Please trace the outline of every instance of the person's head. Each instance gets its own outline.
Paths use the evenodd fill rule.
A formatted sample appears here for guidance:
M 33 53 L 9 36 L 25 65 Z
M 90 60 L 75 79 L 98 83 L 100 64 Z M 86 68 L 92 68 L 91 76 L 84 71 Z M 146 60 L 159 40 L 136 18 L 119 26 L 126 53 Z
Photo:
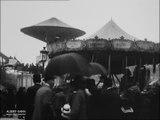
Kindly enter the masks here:
M 86 88 L 95 87 L 96 87 L 95 82 L 95 80 L 90 78 L 89 78 L 85 80 L 86 82 Z
M 24 93 L 25 91 L 25 87 L 20 87 L 18 90 L 19 93 Z
M 92 95 L 96 93 L 97 88 L 95 84 L 95 80 L 93 79 L 89 79 L 91 78 L 87 79 L 86 80 L 86 87 Z
M 112 79 L 107 77 L 106 75 L 102 75 L 101 78 L 102 80 L 103 78 L 103 86 L 106 87 L 104 86 L 108 87 L 111 87 L 112 85 Z
M 74 75 L 72 78 L 71 82 L 71 86 L 75 88 L 76 89 L 81 89 L 85 88 L 85 81 L 83 76 L 79 75 Z
M 63 76 L 59 76 L 55 75 L 54 78 L 54 88 L 56 88 L 63 87 L 65 84 L 66 83 L 64 79 L 65 79 L 65 76 L 61 75 Z
M 146 67 L 144 66 L 142 66 L 140 70 L 141 70 L 141 77 L 145 78 L 146 74 Z
M 44 76 L 44 81 L 43 79 L 44 82 L 49 84 L 52 89 L 54 85 L 55 76 Z
M 33 82 L 36 83 L 40 83 L 41 81 L 41 75 L 39 74 L 34 74 L 33 77 Z
M 131 76 L 131 71 L 128 69 L 126 69 L 125 73 L 128 77 Z

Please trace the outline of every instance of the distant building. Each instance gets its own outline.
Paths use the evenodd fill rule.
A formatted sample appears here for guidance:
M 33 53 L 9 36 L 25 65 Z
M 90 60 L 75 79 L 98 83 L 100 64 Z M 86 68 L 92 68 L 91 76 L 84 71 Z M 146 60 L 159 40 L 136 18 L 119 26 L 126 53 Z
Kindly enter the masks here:
M 9 59 L 6 55 L 1 52 L 0 53 L 0 66 L 2 66 L 7 63 L 8 63 Z
M 16 81 L 17 85 L 16 86 L 18 90 L 19 87 L 23 87 L 27 88 L 33 85 L 34 84 L 33 81 L 33 74 L 32 74 L 25 72 L 19 72 L 21 73 L 17 74 L 17 83 Z
M 15 57 L 9 57 L 8 63 L 4 65 L 7 66 L 13 66 L 14 67 L 20 64 L 20 61 Z
M 11 84 L 13 86 L 18 90 L 20 87 L 24 87 L 27 88 L 33 85 L 33 81 L 32 77 L 33 79 L 33 74 L 31 74 L 27 72 L 14 70 L 7 70 L 6 73 L 6 78 L 4 82 L 7 84 Z
M 41 60 L 41 56 L 40 55 L 36 57 L 36 64 L 39 64 Z
M 44 67 L 46 67 L 49 61 L 49 57 L 48 56 L 43 56 L 40 54 L 39 56 L 36 57 L 36 64 L 40 66 L 43 66 L 42 57 L 47 57 L 47 58 L 45 58 L 47 60 L 45 61 Z M 43 59 L 44 59 L 44 58 Z
M 33 81 L 32 79 L 33 75 L 27 72 L 23 71 L 22 70 L 22 69 L 17 68 L 20 67 L 20 61 L 15 57 L 8 57 L 2 53 L 0 51 L 0 66 L 3 66 L 5 71 L 6 77 L 1 81 L 0 85 L 3 86 L 9 85 L 13 86 L 18 89 L 20 87 L 25 87 L 27 88 L 33 85 Z

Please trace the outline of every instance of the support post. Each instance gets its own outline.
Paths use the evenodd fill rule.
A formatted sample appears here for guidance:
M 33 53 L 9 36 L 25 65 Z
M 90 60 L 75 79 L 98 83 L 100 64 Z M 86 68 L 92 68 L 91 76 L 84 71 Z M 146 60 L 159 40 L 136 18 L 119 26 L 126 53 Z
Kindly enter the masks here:
M 156 71 L 156 67 L 155 58 L 153 56 L 153 73 L 157 72 Z
M 139 86 L 140 84 L 141 80 L 140 82 L 141 78 L 140 80 L 141 74 L 141 72 L 142 60 L 140 56 L 139 60 L 138 73 L 138 78 L 137 76 L 138 80 Z
M 122 73 L 125 73 L 125 68 L 124 70 L 125 66 L 125 61 L 123 57 L 122 62 Z
M 128 58 L 129 57 L 125 56 L 125 85 L 127 83 L 128 75 L 127 76 L 127 71 L 126 67 L 128 66 Z
M 114 76 L 115 75 L 111 74 L 114 86 L 116 86 L 115 79 L 114 80 Z
M 119 83 L 120 85 L 120 81 L 116 74 L 114 74 L 114 75 Z
M 109 78 L 111 78 L 111 55 L 109 53 L 108 62 L 108 70 Z
M 92 55 L 91 60 L 91 62 L 94 62 L 94 55 Z

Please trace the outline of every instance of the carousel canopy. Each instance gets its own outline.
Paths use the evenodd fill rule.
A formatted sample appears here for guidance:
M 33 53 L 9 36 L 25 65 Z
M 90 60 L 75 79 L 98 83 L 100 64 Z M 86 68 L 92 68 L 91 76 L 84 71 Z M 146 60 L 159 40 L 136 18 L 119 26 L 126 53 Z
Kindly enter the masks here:
M 58 40 L 64 40 L 73 39 L 77 37 L 81 36 L 85 34 L 85 32 L 76 28 L 74 28 L 71 26 L 67 24 L 56 18 L 51 18 L 49 19 L 44 21 L 29 27 L 25 27 L 21 29 L 21 32 L 45 42 L 50 43 L 54 42 Z
M 133 40 L 137 40 L 139 39 L 127 33 L 123 30 L 111 19 L 107 24 L 106 24 L 99 30 L 95 33 L 86 39 L 95 38 L 97 36 L 98 38 L 109 39 L 115 39 L 119 38 L 118 39 L 123 36 L 125 38 L 123 39 Z

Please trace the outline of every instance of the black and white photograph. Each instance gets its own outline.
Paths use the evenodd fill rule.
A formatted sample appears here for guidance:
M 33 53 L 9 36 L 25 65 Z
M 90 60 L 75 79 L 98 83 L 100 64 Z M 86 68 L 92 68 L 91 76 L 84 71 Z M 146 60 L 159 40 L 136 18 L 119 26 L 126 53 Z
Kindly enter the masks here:
M 145 119 L 149 119 L 160 120 L 159 112 L 160 76 L 160 50 L 159 27 L 159 0 L 0 0 L 1 7 L 0 62 L 0 120 L 97 120 L 101 119 L 105 120 L 134 119 L 140 120 Z

